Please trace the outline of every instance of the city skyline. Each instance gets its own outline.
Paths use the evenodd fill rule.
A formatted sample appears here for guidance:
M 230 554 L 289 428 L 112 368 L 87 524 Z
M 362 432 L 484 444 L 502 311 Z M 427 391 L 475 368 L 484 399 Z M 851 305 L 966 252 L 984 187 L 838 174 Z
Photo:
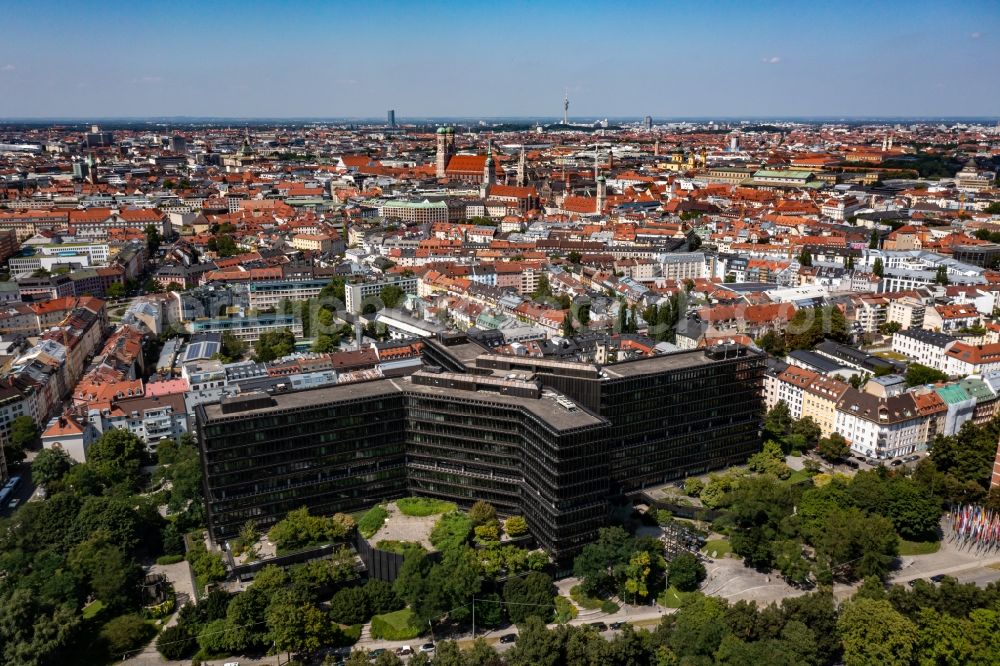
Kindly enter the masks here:
M 783 2 L 762 7 L 723 2 L 696 8 L 640 2 L 615 15 L 602 6 L 549 3 L 542 7 L 515 4 L 503 14 L 477 4 L 380 2 L 348 15 L 334 7 L 300 7 L 261 2 L 200 7 L 190 3 L 140 8 L 124 16 L 62 2 L 17 5 L 7 13 L 9 37 L 0 47 L 0 108 L 1 118 L 132 118 L 176 116 L 250 118 L 385 118 L 386 109 L 397 109 L 399 119 L 445 117 L 561 117 L 563 94 L 570 95 L 570 118 L 617 117 L 692 118 L 845 117 L 995 117 L 1000 107 L 1000 90 L 984 83 L 982 74 L 1000 66 L 1000 9 L 995 3 L 971 2 L 956 7 L 930 3 L 886 3 L 874 8 L 857 3 L 812 8 Z

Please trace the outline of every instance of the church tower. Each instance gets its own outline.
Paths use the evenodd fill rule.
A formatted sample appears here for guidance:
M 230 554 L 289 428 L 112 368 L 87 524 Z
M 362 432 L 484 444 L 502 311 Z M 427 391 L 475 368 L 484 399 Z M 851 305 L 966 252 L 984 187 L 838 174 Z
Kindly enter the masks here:
M 487 154 L 484 166 L 483 180 L 481 186 L 481 195 L 484 199 L 488 194 L 489 190 L 496 182 L 496 171 L 495 164 L 492 153 L 492 141 L 490 140 L 487 147 Z
M 446 171 L 448 163 L 453 153 L 454 141 L 454 132 L 453 128 L 439 127 L 436 133 L 437 150 L 436 155 L 436 177 L 440 179 L 446 177 Z
M 606 178 L 601 174 L 596 181 L 597 190 L 596 191 L 596 213 L 599 215 L 603 213 L 606 202 Z
M 522 144 L 517 169 L 517 174 L 516 185 L 523 188 L 526 184 L 526 156 L 524 147 Z

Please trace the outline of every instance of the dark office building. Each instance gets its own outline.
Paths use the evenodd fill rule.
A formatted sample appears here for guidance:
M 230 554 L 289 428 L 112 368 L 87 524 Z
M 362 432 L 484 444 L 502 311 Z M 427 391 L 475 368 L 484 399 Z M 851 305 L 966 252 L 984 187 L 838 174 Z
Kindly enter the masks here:
M 196 408 L 202 449 L 210 530 L 215 540 L 232 538 L 248 518 L 266 527 L 303 504 L 318 512 L 353 511 L 408 493 L 439 497 L 467 506 L 480 499 L 492 502 L 502 514 L 524 514 L 537 541 L 558 558 L 566 560 L 592 539 L 606 518 L 608 496 L 742 461 L 760 446 L 761 396 L 764 357 L 738 345 L 690 351 L 603 366 L 577 362 L 494 355 L 462 336 L 450 335 L 425 343 L 425 369 L 406 377 L 272 395 L 259 393 Z
M 396 126 L 395 111 L 390 109 L 387 113 L 387 123 L 390 128 L 395 128 Z
M 1000 244 L 990 243 L 971 246 L 966 245 L 960 246 L 955 246 L 953 252 L 953 258 L 958 261 L 988 268 L 993 268 L 1000 264 Z

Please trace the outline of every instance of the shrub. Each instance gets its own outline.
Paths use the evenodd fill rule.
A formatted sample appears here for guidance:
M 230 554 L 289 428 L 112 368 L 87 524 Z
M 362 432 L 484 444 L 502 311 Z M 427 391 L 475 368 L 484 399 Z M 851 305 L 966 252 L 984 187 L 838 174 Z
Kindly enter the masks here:
M 349 516 L 339 513 L 329 517 L 310 515 L 307 508 L 303 507 L 288 513 L 287 517 L 273 526 L 269 533 L 269 538 L 276 544 L 279 554 L 306 548 L 328 542 L 343 540 L 355 529 L 355 521 Z
M 402 514 L 413 517 L 424 517 L 439 514 L 444 514 L 456 511 L 457 507 L 454 503 L 430 498 L 414 497 L 400 499 L 396 501 L 396 505 Z
M 384 505 L 376 505 L 367 511 L 358 521 L 358 529 L 362 536 L 366 538 L 371 538 L 381 527 L 388 516 L 388 512 Z
M 379 540 L 376 545 L 378 549 L 398 554 L 405 555 L 408 551 L 413 550 L 426 551 L 420 543 L 411 541 L 387 540 Z
M 157 649 L 164 658 L 171 661 L 185 659 L 193 653 L 197 645 L 195 638 L 191 635 L 187 627 L 181 624 L 175 624 L 163 630 L 157 640 L 156 645 Z
M 608 614 L 612 614 L 617 613 L 620 609 L 619 605 L 613 601 L 609 600 L 606 600 L 601 603 L 600 608 L 602 612 Z
M 453 511 L 442 516 L 435 525 L 430 536 L 430 540 L 434 547 L 441 551 L 448 550 L 466 543 L 472 528 L 472 521 L 468 516 L 457 511 Z
M 500 530 L 499 522 L 494 519 L 493 521 L 483 524 L 477 525 L 474 530 L 477 540 L 485 542 L 494 542 L 499 540 Z
M 155 629 L 147 623 L 137 614 L 128 614 L 114 618 L 102 627 L 100 631 L 100 637 L 107 647 L 109 654 L 115 657 L 122 655 L 142 645 L 155 633 Z
M 156 563 L 159 565 L 169 565 L 181 562 L 185 559 L 183 555 L 164 555 L 156 559 Z
M 555 608 L 555 622 L 560 623 L 566 623 L 578 616 L 578 611 L 575 605 L 563 596 L 559 595 L 554 598 Z
M 408 640 L 420 636 L 423 630 L 421 627 L 416 626 L 417 619 L 409 609 L 406 609 L 373 617 L 371 622 L 370 631 L 372 638 L 384 640 Z
M 705 484 L 702 480 L 696 477 L 688 477 L 684 483 L 684 490 L 685 494 L 691 497 L 698 496 L 704 488 Z
M 504 530 L 510 538 L 516 538 L 527 533 L 528 529 L 527 523 L 524 517 L 520 516 L 511 516 L 504 522 Z
M 584 592 L 582 587 L 579 584 L 572 587 L 570 591 L 570 596 L 574 602 L 582 608 L 588 610 L 592 610 L 601 608 L 602 602 L 600 599 L 594 597 L 590 597 Z
M 479 526 L 496 521 L 497 517 L 495 507 L 491 504 L 483 500 L 479 500 L 472 505 L 469 511 L 469 515 L 474 525 Z
M 346 627 L 339 627 L 332 640 L 333 647 L 345 647 L 353 645 L 359 640 L 361 635 L 363 626 L 360 624 L 356 624 Z

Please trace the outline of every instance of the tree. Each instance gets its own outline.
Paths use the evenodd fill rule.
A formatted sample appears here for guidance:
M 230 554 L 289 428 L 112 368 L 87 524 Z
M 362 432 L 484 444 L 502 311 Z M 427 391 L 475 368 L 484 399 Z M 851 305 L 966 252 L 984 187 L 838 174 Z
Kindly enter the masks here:
M 335 622 L 348 625 L 362 624 L 368 620 L 372 614 L 369 608 L 367 595 L 364 589 L 360 587 L 348 587 L 340 590 L 330 599 L 329 606 L 331 617 Z
M 398 285 L 386 285 L 379 291 L 379 296 L 386 308 L 395 309 L 401 302 L 405 295 L 404 291 Z
M 529 617 L 536 617 L 547 623 L 552 621 L 554 614 L 554 605 L 553 598 L 557 593 L 550 577 L 542 572 L 532 572 L 523 577 L 509 579 L 503 586 L 503 594 L 504 600 L 507 605 L 507 613 L 513 623 L 521 624 Z
M 391 584 L 377 579 L 372 578 L 364 585 L 363 589 L 366 596 L 366 602 L 372 615 L 382 614 L 402 609 L 404 607 L 404 603 L 395 592 Z
M 226 611 L 225 626 L 225 642 L 229 650 L 238 653 L 256 649 L 261 649 L 267 646 L 266 633 L 263 628 L 266 623 L 266 613 L 270 599 L 267 593 L 252 586 L 251 588 L 235 595 L 229 603 Z
M 115 282 L 109 286 L 105 293 L 108 298 L 115 299 L 122 298 L 125 294 L 125 288 L 123 283 L 119 282 Z
M 150 255 L 155 255 L 160 247 L 161 241 L 160 232 L 154 224 L 150 224 L 145 227 L 145 233 L 148 251 Z
M 804 249 L 800 253 L 798 259 L 801 266 L 806 267 L 812 267 L 812 256 L 808 249 Z
M 788 325 L 786 335 L 786 345 L 790 350 L 810 349 L 826 338 L 841 342 L 847 342 L 849 337 L 846 319 L 837 306 L 826 306 L 808 307 L 797 310 Z
M 870 235 L 869 244 L 869 249 L 877 249 L 879 244 L 879 238 L 877 230 L 873 229 Z
M 934 368 L 918 363 L 909 363 L 905 376 L 907 385 L 909 387 L 927 384 L 933 384 L 943 381 L 947 381 L 949 375 Z
M 355 525 L 353 518 L 344 514 L 339 514 L 329 517 L 311 515 L 305 506 L 288 513 L 286 518 L 274 525 L 269 532 L 269 538 L 282 550 L 294 550 L 329 541 L 337 541 L 345 539 L 353 532 Z
M 948 275 L 947 267 L 943 265 L 937 267 L 934 280 L 934 283 L 944 286 L 950 284 L 950 281 Z
M 37 483 L 47 488 L 52 482 L 61 480 L 75 463 L 72 459 L 63 449 L 52 448 L 41 450 L 32 463 L 32 479 Z
M 780 400 L 765 414 L 764 427 L 764 431 L 765 439 L 772 439 L 780 442 L 791 430 L 793 422 L 790 410 L 787 404 L 784 400 Z
M 241 360 L 247 349 L 247 343 L 229 332 L 224 332 L 222 336 L 220 355 L 220 360 L 224 363 L 228 363 Z
M 41 431 L 31 416 L 19 416 L 12 421 L 9 440 L 3 450 L 8 464 L 18 463 L 26 458 L 26 449 L 35 447 L 40 440 Z
M 715 653 L 724 637 L 729 631 L 725 621 L 726 604 L 724 600 L 699 594 L 692 594 L 683 601 L 681 607 L 672 619 L 672 630 L 669 634 L 668 645 L 678 657 L 709 657 Z
M 568 261 L 573 264 L 580 264 L 582 260 L 582 255 L 577 251 L 571 251 L 567 256 Z
M 528 531 L 527 521 L 521 516 L 511 516 L 504 522 L 504 530 L 512 539 L 523 535 Z
M 879 601 L 862 598 L 845 603 L 837 623 L 844 649 L 844 663 L 848 666 L 866 666 L 870 664 L 879 664 L 885 666 L 904 666 L 912 663 L 918 638 L 918 631 L 915 625 L 891 607 L 888 601 Z
M 706 577 L 707 573 L 704 566 L 696 556 L 688 552 L 682 552 L 669 561 L 667 578 L 668 584 L 679 590 L 687 592 L 695 590 Z
M 280 651 L 313 653 L 334 639 L 334 628 L 324 612 L 312 604 L 297 604 L 279 601 L 269 607 L 266 614 L 266 621 L 269 635 L 276 649 Z
M 779 358 L 786 355 L 785 344 L 783 336 L 772 330 L 768 330 L 761 338 L 756 341 L 757 346 L 764 351 L 772 356 Z
M 850 448 L 845 438 L 839 432 L 833 432 L 830 436 L 821 438 L 818 443 L 816 450 L 820 457 L 830 462 L 835 462 L 847 457 L 850 452 Z
M 506 653 L 509 663 L 513 666 L 557 666 L 562 663 L 560 645 L 555 633 L 548 630 L 544 622 L 536 617 L 529 617 L 518 628 L 518 639 L 514 647 Z
M 884 264 L 882 259 L 879 257 L 874 260 L 872 268 L 872 273 L 880 278 L 884 276 Z
M 279 330 L 273 330 L 262 333 L 255 345 L 254 360 L 259 363 L 271 361 L 291 354 L 295 347 L 295 336 L 289 328 L 284 328 Z
M 604 592 L 616 592 L 624 573 L 624 569 L 630 559 L 636 541 L 620 527 L 599 528 L 597 542 L 588 544 L 575 559 L 573 566 L 574 576 L 581 579 L 581 587 L 587 595 L 595 596 Z
M 561 327 L 561 332 L 563 337 L 569 338 L 575 336 L 575 330 L 573 322 L 572 310 L 566 310 Z
M 121 485 L 130 488 L 136 487 L 140 476 L 140 468 L 145 458 L 145 444 L 134 434 L 124 429 L 112 428 L 104 433 L 87 451 L 88 463 L 77 467 L 93 470 L 100 482 L 107 486 Z
M 552 293 L 547 273 L 542 272 L 539 276 L 536 287 L 532 295 L 533 299 L 538 300 L 550 297 Z

